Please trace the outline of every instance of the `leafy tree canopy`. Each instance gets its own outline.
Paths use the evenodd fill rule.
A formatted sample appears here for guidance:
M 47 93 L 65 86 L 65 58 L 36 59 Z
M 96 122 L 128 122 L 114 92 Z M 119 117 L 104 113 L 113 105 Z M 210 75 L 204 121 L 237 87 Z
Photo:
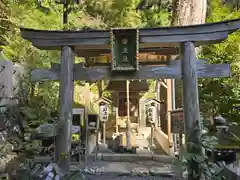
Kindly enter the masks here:
M 0 44 L 3 49 L 6 56 L 14 62 L 21 63 L 30 69 L 37 68 L 42 68 L 49 67 L 51 63 L 59 62 L 60 56 L 60 51 L 48 51 L 40 50 L 34 47 L 20 36 L 20 32 L 19 27 L 50 30 L 59 30 L 64 28 L 76 30 L 77 29 L 89 28 L 100 29 L 107 29 L 111 27 L 144 27 L 163 26 L 168 25 L 170 16 L 166 9 L 153 8 L 139 12 L 135 10 L 140 1 L 141 0 L 94 0 L 82 1 L 78 4 L 71 4 L 69 8 L 69 20 L 67 25 L 62 25 L 63 7 L 61 4 L 57 4 L 54 0 L 4 0 L 0 2 Z M 31 99 L 35 102 L 34 98 L 40 96 L 41 101 L 47 102 L 45 106 L 55 109 L 57 105 L 58 91 L 58 84 L 54 82 L 46 82 L 42 83 L 37 83 Z M 36 103 L 36 110 L 40 107 L 37 106 L 42 103 Z
M 200 101 L 202 104 L 202 111 L 207 112 L 211 111 L 222 114 L 224 116 L 229 118 L 229 120 L 238 120 L 240 116 L 239 110 L 237 110 L 237 107 L 240 107 L 240 48 L 240 30 L 228 36 L 230 37 L 222 43 L 213 45 L 203 46 L 201 57 L 208 59 L 210 63 L 227 63 L 231 65 L 232 74 L 232 78 L 216 79 L 205 79 L 200 81 Z M 211 4 L 211 12 L 207 20 L 209 22 L 213 22 L 226 20 L 240 18 L 240 11 L 237 10 L 237 8 L 233 9 L 228 4 L 222 5 L 220 0 L 212 0 L 210 6 Z

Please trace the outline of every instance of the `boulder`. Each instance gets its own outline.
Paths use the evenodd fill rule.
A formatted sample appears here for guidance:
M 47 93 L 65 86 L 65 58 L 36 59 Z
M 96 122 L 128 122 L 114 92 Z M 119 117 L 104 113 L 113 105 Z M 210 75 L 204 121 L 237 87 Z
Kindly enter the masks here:
M 224 177 L 225 176 L 227 180 L 240 180 L 240 160 L 238 160 L 226 166 L 223 172 Z

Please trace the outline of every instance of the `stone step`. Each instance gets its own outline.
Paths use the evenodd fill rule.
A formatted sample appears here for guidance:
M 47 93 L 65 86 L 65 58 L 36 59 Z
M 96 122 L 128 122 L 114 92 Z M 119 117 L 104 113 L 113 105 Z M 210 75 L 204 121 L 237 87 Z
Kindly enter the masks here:
M 95 153 L 97 154 L 93 154 L 89 155 L 88 159 L 94 161 L 99 161 L 116 162 L 129 162 L 146 161 L 151 160 L 160 162 L 165 163 L 174 163 L 172 162 L 176 161 L 176 157 L 164 155 L 157 155 L 152 153 L 148 153 L 130 154 L 126 154 L 100 153 Z
M 137 153 L 140 157 L 141 154 L 147 154 L 151 155 L 154 153 L 149 149 L 137 149 Z
M 177 173 L 178 175 L 180 174 L 174 171 L 176 171 L 173 166 L 169 165 L 159 164 L 154 164 L 154 162 L 146 161 L 145 162 L 133 163 L 123 163 L 119 162 L 109 163 L 105 163 L 100 162 L 96 164 L 91 164 L 85 167 L 80 167 L 77 165 L 71 165 L 71 171 L 79 170 L 79 169 L 83 171 L 83 173 L 90 175 L 105 175 L 112 176 L 110 175 L 117 176 L 145 176 L 143 177 L 150 176 L 168 177 L 171 178 L 176 177 Z
M 130 180 L 182 180 L 182 178 L 174 178 L 174 179 L 171 177 L 166 177 L 162 178 L 164 177 L 154 176 L 138 176 L 124 175 L 120 176 L 112 175 L 91 175 L 88 174 L 84 176 L 88 179 L 86 180 L 127 180 L 125 179 Z
M 87 174 L 98 175 L 113 175 L 122 176 L 126 175 L 137 176 L 152 176 L 167 177 L 171 178 L 175 176 L 176 176 L 176 174 L 173 169 L 165 167 L 151 167 L 153 168 L 137 167 L 133 168 L 130 170 L 125 169 L 127 168 L 122 168 L 119 166 L 115 166 L 111 164 L 111 168 L 109 165 L 106 169 L 106 167 L 92 167 L 86 168 L 82 171 Z

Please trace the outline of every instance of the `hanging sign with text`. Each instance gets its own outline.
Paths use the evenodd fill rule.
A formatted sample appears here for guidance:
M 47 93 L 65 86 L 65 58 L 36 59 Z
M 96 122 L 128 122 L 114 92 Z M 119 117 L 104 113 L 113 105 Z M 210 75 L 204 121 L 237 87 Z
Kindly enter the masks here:
M 138 64 L 139 44 L 139 33 L 138 29 L 111 29 L 110 34 L 111 42 L 111 46 L 112 66 L 112 71 L 137 71 L 138 69 Z
M 106 105 L 100 105 L 99 108 L 99 118 L 101 122 L 106 122 L 108 119 L 108 106 Z
M 147 112 L 148 110 L 147 114 L 148 112 L 147 117 L 149 122 L 151 123 L 155 123 L 157 119 L 157 110 L 155 106 L 149 106 Z

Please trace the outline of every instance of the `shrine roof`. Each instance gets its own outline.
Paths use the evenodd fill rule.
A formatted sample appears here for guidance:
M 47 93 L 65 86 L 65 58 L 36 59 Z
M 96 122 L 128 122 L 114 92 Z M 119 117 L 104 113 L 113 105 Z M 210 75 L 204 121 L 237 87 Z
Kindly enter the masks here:
M 155 55 L 151 58 L 156 58 L 160 59 L 163 57 L 158 57 L 159 55 L 164 56 L 175 55 L 179 54 L 179 44 L 182 42 L 191 41 L 195 42 L 196 47 L 197 46 L 205 44 L 211 44 L 218 43 L 226 39 L 229 34 L 240 29 L 240 19 L 231 20 L 213 23 L 209 23 L 197 25 L 185 26 L 168 27 L 154 28 L 139 28 L 139 51 L 140 55 L 139 58 L 141 63 L 141 56 L 145 61 L 147 55 Z M 69 46 L 73 47 L 75 52 L 77 56 L 84 57 L 95 57 L 104 56 L 104 61 L 111 61 L 111 57 L 109 58 L 110 53 L 111 49 L 110 40 L 110 30 L 94 30 L 90 29 L 71 31 L 73 30 L 60 31 L 62 30 L 41 30 L 25 28 L 20 28 L 22 37 L 30 41 L 36 47 L 40 49 L 49 50 L 59 50 L 63 46 Z
M 106 97 L 102 97 L 98 99 L 93 102 L 93 103 L 100 104 L 98 103 L 103 102 L 107 104 L 111 104 L 113 102 L 111 100 Z

